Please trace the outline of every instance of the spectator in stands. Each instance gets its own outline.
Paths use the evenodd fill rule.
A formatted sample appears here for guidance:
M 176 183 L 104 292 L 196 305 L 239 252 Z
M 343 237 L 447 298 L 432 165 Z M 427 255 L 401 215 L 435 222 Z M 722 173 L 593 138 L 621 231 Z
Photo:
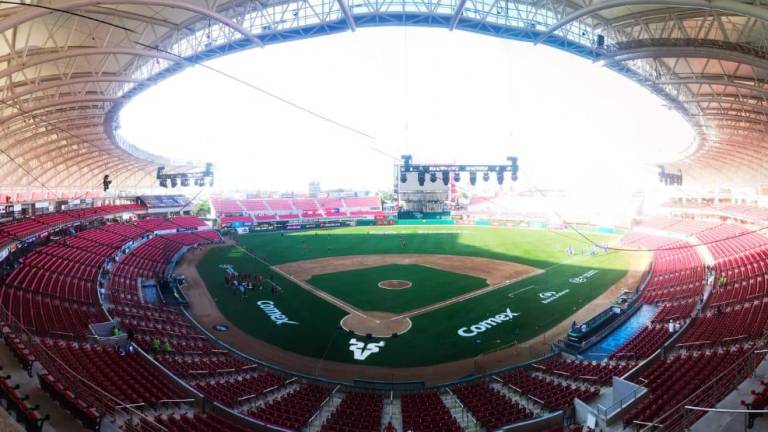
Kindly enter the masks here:
M 396 428 L 394 426 L 391 421 L 388 421 L 387 424 L 384 429 L 384 432 L 396 432 Z
M 169 353 L 173 351 L 171 346 L 170 342 L 166 339 L 163 346 L 163 350 L 165 353 Z
M 749 410 L 765 410 L 768 405 L 768 401 L 764 395 L 756 392 L 752 389 L 751 393 L 753 397 L 750 403 L 745 403 L 742 399 L 741 404 L 743 405 Z M 747 428 L 751 430 L 754 426 L 755 419 L 763 415 L 760 413 L 748 413 L 748 424 Z
M 672 320 L 669 320 L 668 327 L 668 329 L 670 333 L 674 333 L 675 329 L 675 328 L 674 324 Z
M 132 328 L 128 328 L 126 332 L 127 334 L 127 342 L 129 345 L 133 343 L 134 342 L 135 334 Z
M 161 345 L 159 338 L 155 337 L 152 340 L 152 350 L 155 351 L 160 351 Z
M 117 325 L 113 327 L 112 332 L 112 336 L 114 337 L 119 336 L 122 332 L 120 328 Z

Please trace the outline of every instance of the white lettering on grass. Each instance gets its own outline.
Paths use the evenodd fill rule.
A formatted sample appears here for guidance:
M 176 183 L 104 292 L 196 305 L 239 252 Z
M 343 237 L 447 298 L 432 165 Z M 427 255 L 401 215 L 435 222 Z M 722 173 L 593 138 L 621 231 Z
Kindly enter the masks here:
M 540 293 L 539 296 L 543 299 L 540 303 L 546 304 L 553 301 L 569 292 L 569 288 L 564 290 L 556 293 L 557 292 L 550 292 Z
M 274 302 L 267 300 L 262 300 L 257 302 L 257 305 L 278 325 L 287 324 L 291 324 L 296 325 L 300 323 L 291 321 L 278 309 L 274 306 Z
M 569 281 L 572 283 L 579 284 L 587 282 L 588 279 L 592 276 L 598 273 L 598 270 L 591 270 L 579 276 L 574 278 L 570 278 Z
M 508 307 L 506 311 L 471 326 L 460 328 L 457 332 L 460 336 L 467 337 L 474 336 L 506 321 L 510 320 L 514 317 L 520 315 L 520 313 L 513 313 Z

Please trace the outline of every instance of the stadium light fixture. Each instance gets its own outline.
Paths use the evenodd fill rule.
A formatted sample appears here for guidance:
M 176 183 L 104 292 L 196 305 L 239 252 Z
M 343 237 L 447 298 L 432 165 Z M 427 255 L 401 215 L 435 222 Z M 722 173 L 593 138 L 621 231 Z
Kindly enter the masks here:
M 476 184 L 478 173 L 482 173 L 484 182 L 489 182 L 491 173 L 496 173 L 500 185 L 504 181 L 503 176 L 508 170 L 511 174 L 510 179 L 517 182 L 519 166 L 517 157 L 507 157 L 509 164 L 477 165 L 433 164 L 412 164 L 412 156 L 403 154 L 402 158 L 403 162 L 399 167 L 399 178 L 402 183 L 407 182 L 406 173 L 416 173 L 419 177 L 419 186 L 423 186 L 428 173 L 430 182 L 435 183 L 438 178 L 438 174 L 445 186 L 449 185 L 452 173 L 454 182 L 459 182 L 462 171 L 470 173 L 470 180 L 473 186 Z
M 180 184 L 183 187 L 187 187 L 191 184 L 201 187 L 205 186 L 205 180 L 209 178 L 210 186 L 213 186 L 214 168 L 213 164 L 209 162 L 205 164 L 204 169 L 199 171 L 180 172 L 172 173 L 167 173 L 165 167 L 163 166 L 157 168 L 157 179 L 160 183 L 160 187 L 168 187 L 169 182 L 172 188 Z
M 506 159 L 510 161 L 510 166 L 511 180 L 516 182 L 518 179 L 518 173 L 519 169 L 518 162 L 518 158 L 516 157 L 509 157 Z
M 665 185 L 670 186 L 668 185 L 677 186 L 682 186 L 683 182 L 683 175 L 681 170 L 678 170 L 678 173 L 673 173 L 667 172 L 663 166 L 659 166 L 659 181 Z
M 112 180 L 111 180 L 109 175 L 108 174 L 103 176 L 103 190 L 104 192 L 108 191 L 111 184 L 112 184 Z

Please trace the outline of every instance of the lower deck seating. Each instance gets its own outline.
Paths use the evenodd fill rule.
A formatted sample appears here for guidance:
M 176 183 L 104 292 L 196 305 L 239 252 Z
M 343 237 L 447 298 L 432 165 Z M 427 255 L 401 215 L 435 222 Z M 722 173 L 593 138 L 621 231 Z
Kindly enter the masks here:
M 219 415 L 210 413 L 204 414 L 193 413 L 193 415 L 167 416 L 159 416 L 152 419 L 153 423 L 143 419 L 137 424 L 127 424 L 122 428 L 126 432 L 247 432 L 253 429 L 236 424 Z
M 107 317 L 101 308 L 87 303 L 60 299 L 39 294 L 5 287 L 0 289 L 0 302 L 7 310 L 11 312 L 17 321 L 29 331 L 39 334 L 56 334 L 60 336 L 71 336 L 84 337 L 89 333 L 88 329 L 89 323 L 107 322 Z
M 410 393 L 404 393 L 400 395 L 403 430 L 415 432 L 460 432 L 462 429 L 440 397 L 437 391 L 430 392 Z
M 304 384 L 273 401 L 249 411 L 249 415 L 262 421 L 279 426 L 296 430 L 300 429 L 307 424 L 310 419 L 330 395 L 332 390 L 328 387 L 314 384 Z
M 138 354 L 120 355 L 112 348 L 83 342 L 69 342 L 61 340 L 44 340 L 44 345 L 47 350 L 60 360 L 71 370 L 124 403 L 133 404 L 146 404 L 154 407 L 162 400 L 177 400 L 185 398 L 182 392 L 158 369 Z M 47 370 L 66 386 L 68 378 L 65 374 L 56 376 L 57 366 L 50 364 L 44 364 Z M 81 398 L 93 404 L 99 398 L 81 394 Z
M 648 357 L 658 350 L 664 343 L 668 339 L 673 335 L 665 324 L 654 324 L 644 327 L 641 331 L 624 344 L 610 356 L 611 359 L 622 360 L 640 360 Z
M 677 342 L 678 344 L 707 343 L 730 340 L 737 338 L 755 338 L 763 336 L 768 328 L 768 298 L 759 301 L 736 305 L 727 309 L 713 308 L 708 309 L 704 315 L 695 319 L 687 330 Z
M 747 352 L 742 349 L 735 348 L 722 351 L 690 352 L 680 352 L 660 361 L 656 362 L 638 378 L 635 382 L 651 390 L 651 396 L 646 398 L 624 418 L 624 423 L 627 427 L 635 422 L 651 423 L 686 399 L 698 390 L 705 384 L 724 371 L 742 357 Z M 732 390 L 723 388 L 724 394 L 713 400 L 717 400 Z M 698 400 L 689 400 L 690 405 L 697 406 Z M 677 420 L 669 418 L 665 422 L 672 422 Z M 713 395 L 700 395 L 704 397 Z
M 557 410 L 564 409 L 572 405 L 574 397 L 586 401 L 590 400 L 599 395 L 599 390 L 593 387 L 581 386 L 569 384 L 554 379 L 550 379 L 535 375 L 523 370 L 517 370 L 510 373 L 499 376 L 505 383 L 511 386 L 521 393 L 529 396 L 540 402 L 546 409 Z
M 535 364 L 534 368 L 545 372 L 559 375 L 568 378 L 579 379 L 604 385 L 609 385 L 613 377 L 620 377 L 634 367 L 635 363 L 630 361 L 626 362 L 613 362 L 609 361 L 595 362 L 565 359 L 561 357 L 556 356 Z
M 325 421 L 320 430 L 322 432 L 379 432 L 381 429 L 383 404 L 383 398 L 381 394 L 377 393 L 367 393 L 351 391 L 345 394 L 344 398 L 329 417 Z
M 529 419 L 533 417 L 533 413 L 518 403 L 513 401 L 497 390 L 492 388 L 486 382 L 476 382 L 455 387 L 453 391 L 456 396 L 462 403 L 485 428 L 489 430 L 495 430 L 503 426 Z
M 270 372 L 265 372 L 243 378 L 239 378 L 219 380 L 212 382 L 199 383 L 194 386 L 207 397 L 219 401 L 225 405 L 229 406 L 233 406 L 239 402 L 258 396 L 270 389 L 283 385 L 287 379 Z

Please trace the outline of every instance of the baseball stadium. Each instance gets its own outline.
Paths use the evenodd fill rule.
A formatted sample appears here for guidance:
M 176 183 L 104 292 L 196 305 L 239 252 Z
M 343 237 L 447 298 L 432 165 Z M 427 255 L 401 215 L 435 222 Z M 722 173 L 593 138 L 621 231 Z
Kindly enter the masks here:
M 768 431 L 768 67 L 768 7 L 752 0 L 351 1 L 347 0 L 10 0 L 0 2 L 0 77 L 0 431 L 207 432 L 473 432 Z

